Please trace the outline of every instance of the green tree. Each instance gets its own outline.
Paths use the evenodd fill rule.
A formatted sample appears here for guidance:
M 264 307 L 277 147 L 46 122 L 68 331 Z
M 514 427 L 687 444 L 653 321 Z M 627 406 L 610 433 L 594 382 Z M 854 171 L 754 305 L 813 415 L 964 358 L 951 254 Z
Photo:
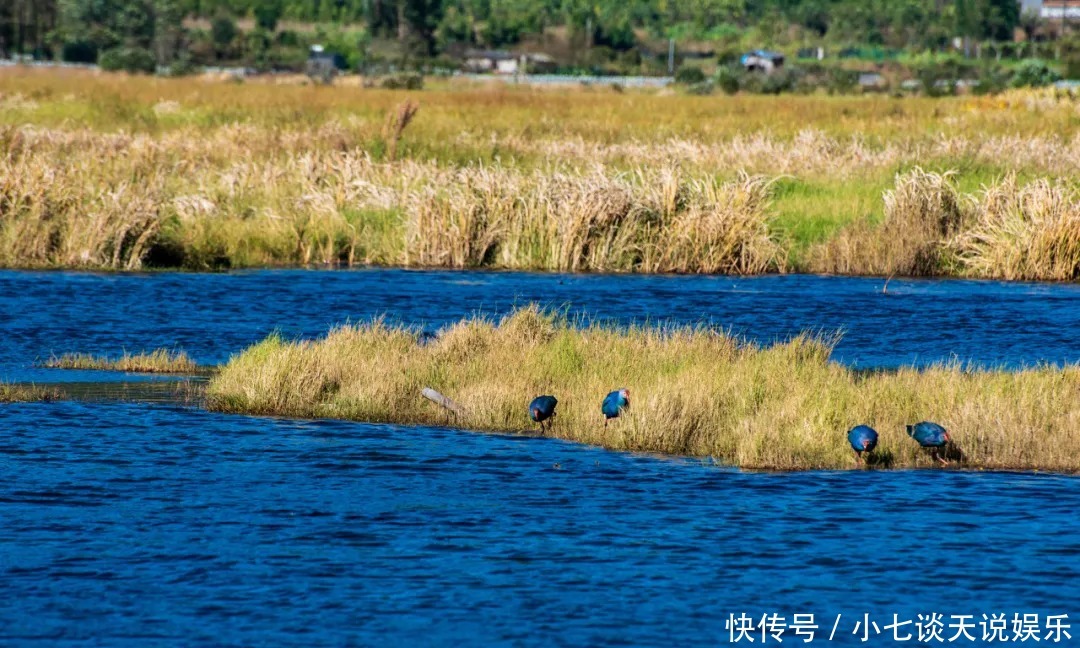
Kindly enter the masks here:
M 183 40 L 182 8 L 177 0 L 59 0 L 59 24 L 54 36 L 65 45 L 65 51 L 73 51 L 70 45 L 79 45 L 78 50 L 93 59 L 111 50 L 118 50 L 108 59 L 124 68 L 148 69 L 147 59 L 162 65 L 170 63 L 178 54 Z
M 234 20 L 227 14 L 220 12 L 214 19 L 211 24 L 211 36 L 214 43 L 219 49 L 224 49 L 230 46 L 238 34 L 238 29 Z
M 46 54 L 49 43 L 48 35 L 58 24 L 58 8 L 55 1 L 23 0 L 4 0 L 0 5 L 0 56 L 6 56 L 12 53 L 32 53 L 39 56 Z
M 152 47 L 158 65 L 169 65 L 178 59 L 182 53 L 184 46 L 183 11 L 178 0 L 154 0 L 154 17 Z
M 268 32 L 274 32 L 281 17 L 283 12 L 283 3 L 279 0 L 263 0 L 255 4 L 253 11 L 257 26 Z
M 955 0 L 956 29 L 961 35 L 977 39 L 1011 40 L 1014 30 L 1020 23 L 1019 3 L 1014 0 Z

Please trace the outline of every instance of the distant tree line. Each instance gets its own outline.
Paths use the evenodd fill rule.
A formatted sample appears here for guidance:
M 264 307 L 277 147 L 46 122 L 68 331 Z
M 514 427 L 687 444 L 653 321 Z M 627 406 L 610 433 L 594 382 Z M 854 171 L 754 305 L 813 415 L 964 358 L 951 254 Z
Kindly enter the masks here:
M 16 53 L 39 54 L 48 51 L 50 36 L 57 24 L 59 8 L 54 0 L 3 0 L 0 4 L 0 54 Z
M 239 60 L 265 65 L 288 64 L 303 56 L 308 35 L 284 25 L 307 22 L 321 26 L 318 35 L 328 40 L 346 33 L 354 62 L 363 56 L 364 39 L 389 39 L 406 45 L 417 56 L 434 57 L 456 46 L 495 48 L 511 46 L 558 27 L 584 49 L 601 48 L 612 56 L 635 49 L 643 38 L 707 41 L 735 49 L 749 43 L 771 47 L 809 43 L 858 45 L 921 50 L 945 47 L 957 35 L 981 42 L 1010 40 L 1023 21 L 1015 0 L 5 0 L 0 3 L 0 50 L 5 54 L 30 54 L 73 61 L 95 61 L 133 69 Z M 247 20 L 242 30 L 236 21 Z

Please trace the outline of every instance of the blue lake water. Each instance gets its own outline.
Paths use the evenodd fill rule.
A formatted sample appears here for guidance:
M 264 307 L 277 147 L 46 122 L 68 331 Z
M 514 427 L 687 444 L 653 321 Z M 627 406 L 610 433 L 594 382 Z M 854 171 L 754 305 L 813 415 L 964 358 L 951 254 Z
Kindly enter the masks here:
M 226 416 L 171 404 L 62 402 L 0 405 L 0 646 L 43 645 L 682 645 L 729 644 L 728 615 L 815 614 L 818 645 L 862 645 L 854 625 L 867 613 L 882 631 L 870 644 L 892 646 L 891 615 L 943 614 L 947 644 L 953 615 L 1008 614 L 1024 614 L 1080 616 L 1080 481 L 1073 476 L 945 471 L 746 473 L 697 461 L 619 454 L 554 440 L 383 425 Z M 707 322 L 764 343 L 808 329 L 847 330 L 836 357 L 866 368 L 959 359 L 1010 366 L 1080 361 L 1080 286 L 893 280 L 885 296 L 876 280 L 805 277 L 627 277 L 395 271 L 289 272 L 112 275 L 0 272 L 0 380 L 85 380 L 101 374 L 34 369 L 34 361 L 63 351 L 115 352 L 165 346 L 183 347 L 204 363 L 218 362 L 276 328 L 291 336 L 317 336 L 335 324 L 380 314 L 432 328 L 476 311 L 502 313 L 518 302 L 537 301 L 612 321 Z M 1080 625 L 1063 645 L 1080 646 Z M 804 645 L 790 630 L 781 645 Z M 982 645 L 962 638 L 949 645 Z
M 209 274 L 125 274 L 34 273 L 0 272 L 0 380 L 59 379 L 56 372 L 32 373 L 33 361 L 67 351 L 113 353 L 161 347 L 183 348 L 202 363 L 217 363 L 276 329 L 288 336 L 312 337 L 323 334 L 334 325 L 381 315 L 432 329 L 478 312 L 498 315 L 529 301 L 616 322 L 710 324 L 765 344 L 806 331 L 845 332 L 834 358 L 864 368 L 933 363 L 955 359 L 989 365 L 1080 362 L 1080 284 L 1033 284 L 962 281 L 892 281 L 883 295 L 881 279 L 802 276 L 730 277 L 573 275 L 479 272 L 377 270 L 340 272 L 299 270 Z

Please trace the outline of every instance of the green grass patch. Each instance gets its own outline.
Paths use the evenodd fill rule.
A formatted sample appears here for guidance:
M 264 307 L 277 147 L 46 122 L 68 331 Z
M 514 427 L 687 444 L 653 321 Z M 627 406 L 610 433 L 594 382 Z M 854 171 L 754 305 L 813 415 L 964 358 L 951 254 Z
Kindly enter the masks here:
M 40 387 L 35 385 L 17 384 L 6 383 L 0 382 L 0 403 L 33 402 L 51 401 L 61 399 L 61 394 L 58 389 L 52 388 Z
M 796 270 L 808 268 L 807 256 L 812 247 L 830 239 L 845 227 L 857 222 L 880 222 L 882 215 L 882 193 L 893 184 L 892 176 L 879 176 L 851 179 L 825 179 L 803 180 L 783 177 L 774 184 L 771 225 L 788 247 L 789 267 Z

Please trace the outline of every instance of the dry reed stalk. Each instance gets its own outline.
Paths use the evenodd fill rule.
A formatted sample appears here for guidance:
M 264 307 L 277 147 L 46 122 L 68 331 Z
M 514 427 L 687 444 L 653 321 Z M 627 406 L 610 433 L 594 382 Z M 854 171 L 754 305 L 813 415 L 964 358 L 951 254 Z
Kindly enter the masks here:
M 387 159 L 392 162 L 397 160 L 398 146 L 404 131 L 413 120 L 419 109 L 419 104 L 410 98 L 402 103 L 392 112 L 387 115 L 387 119 L 383 129 L 384 139 L 387 149 Z

